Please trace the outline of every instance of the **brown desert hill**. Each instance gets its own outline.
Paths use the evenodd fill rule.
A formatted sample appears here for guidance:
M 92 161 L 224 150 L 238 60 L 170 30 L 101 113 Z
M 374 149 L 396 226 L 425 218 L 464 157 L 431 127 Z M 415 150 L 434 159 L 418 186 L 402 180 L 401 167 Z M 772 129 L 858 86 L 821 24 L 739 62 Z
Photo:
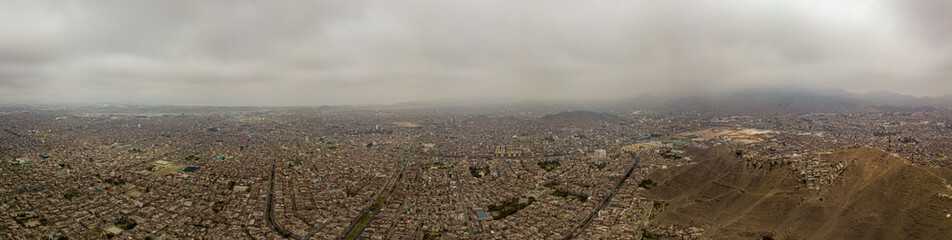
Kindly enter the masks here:
M 540 124 L 550 125 L 568 126 L 573 125 L 594 125 L 608 123 L 619 123 L 623 121 L 620 117 L 607 113 L 603 113 L 587 111 L 570 111 L 566 112 L 561 112 L 544 116 L 536 121 Z
M 823 159 L 847 164 L 838 179 L 819 191 L 806 189 L 790 166 L 782 163 L 764 164 L 758 160 L 745 160 L 726 147 L 717 147 L 705 150 L 690 150 L 699 164 L 654 172 L 648 177 L 656 180 L 658 186 L 648 192 L 649 197 L 667 202 L 667 206 L 655 219 L 655 225 L 698 226 L 707 229 L 703 237 L 713 239 L 760 239 L 766 237 L 774 239 L 952 239 L 952 220 L 946 218 L 945 210 L 952 212 L 952 200 L 938 194 L 952 194 L 946 179 L 952 179 L 952 170 L 910 165 L 900 158 L 879 149 L 871 148 L 850 149 L 822 156 Z
M 524 126 L 529 124 L 529 121 L 520 119 L 512 116 L 494 116 L 483 115 L 467 119 L 461 122 L 464 126 L 488 127 L 497 126 Z

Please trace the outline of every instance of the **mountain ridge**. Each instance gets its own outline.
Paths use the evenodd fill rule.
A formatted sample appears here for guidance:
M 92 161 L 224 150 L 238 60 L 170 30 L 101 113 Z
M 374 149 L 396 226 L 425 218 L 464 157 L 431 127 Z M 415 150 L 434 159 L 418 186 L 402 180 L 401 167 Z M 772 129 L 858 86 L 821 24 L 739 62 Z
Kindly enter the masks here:
M 952 192 L 946 179 L 952 178 L 952 170 L 915 166 L 894 155 L 879 149 L 865 147 L 845 150 L 823 156 L 823 158 L 846 165 L 841 175 L 832 183 L 819 191 L 805 189 L 788 165 L 751 165 L 751 160 L 738 157 L 727 147 L 710 150 L 692 150 L 691 153 L 699 159 L 698 164 L 651 173 L 651 178 L 658 180 L 658 186 L 648 192 L 650 197 L 668 203 L 668 207 L 657 216 L 656 225 L 698 225 L 706 229 L 705 236 L 714 239 L 860 239 L 952 239 L 952 223 L 945 216 L 946 207 L 952 204 L 952 199 L 937 197 Z

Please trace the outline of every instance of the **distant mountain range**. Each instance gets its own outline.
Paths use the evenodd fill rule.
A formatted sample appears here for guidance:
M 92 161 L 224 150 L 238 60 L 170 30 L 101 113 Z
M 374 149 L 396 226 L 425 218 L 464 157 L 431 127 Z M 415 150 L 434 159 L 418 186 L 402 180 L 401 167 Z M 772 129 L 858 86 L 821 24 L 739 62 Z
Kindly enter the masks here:
M 476 98 L 403 103 L 383 106 L 387 108 L 441 108 L 456 109 L 460 106 L 488 106 L 518 109 L 529 111 L 543 110 L 553 112 L 562 112 L 576 110 L 587 110 L 597 112 L 623 113 L 637 110 L 717 112 L 769 112 L 773 111 L 799 113 L 818 112 L 904 112 L 933 111 L 939 109 L 952 109 L 952 94 L 935 97 L 918 97 L 885 90 L 880 90 L 863 93 L 855 93 L 835 88 L 808 89 L 804 88 L 774 88 L 752 88 L 707 95 L 647 94 L 643 94 L 630 98 L 611 101 L 516 101 L 509 98 Z M 579 113 L 564 113 L 548 118 L 565 118 L 571 122 L 576 118 L 594 117 L 595 122 L 609 119 L 601 119 L 597 116 L 583 116 Z M 550 121 L 546 119 L 538 119 L 543 122 Z
M 618 123 L 622 121 L 620 117 L 607 113 L 602 113 L 587 111 L 568 111 L 544 116 L 538 120 L 540 123 L 547 124 L 581 124 L 585 125 L 589 124 L 608 123 Z
M 504 126 L 525 126 L 531 122 L 524 120 L 520 119 L 510 116 L 500 116 L 496 117 L 492 116 L 486 116 L 484 115 L 464 120 L 463 123 L 481 127 Z
M 483 127 L 508 126 L 518 128 L 534 127 L 556 129 L 570 127 L 589 127 L 607 124 L 617 124 L 623 121 L 620 117 L 608 113 L 604 113 L 588 111 L 567 111 L 546 115 L 537 119 L 527 120 L 521 119 L 511 116 L 491 116 L 483 115 L 467 119 L 462 122 L 466 127 Z
M 952 108 L 952 94 L 945 95 L 940 97 L 916 97 L 883 90 L 864 93 L 851 93 L 841 89 L 821 89 L 817 90 L 795 89 L 761 88 L 740 90 L 709 96 L 691 96 L 662 101 L 642 96 L 630 99 L 626 104 L 636 108 L 675 111 L 725 111 L 729 112 L 760 111 L 805 112 L 881 111 L 930 111 L 939 108 Z

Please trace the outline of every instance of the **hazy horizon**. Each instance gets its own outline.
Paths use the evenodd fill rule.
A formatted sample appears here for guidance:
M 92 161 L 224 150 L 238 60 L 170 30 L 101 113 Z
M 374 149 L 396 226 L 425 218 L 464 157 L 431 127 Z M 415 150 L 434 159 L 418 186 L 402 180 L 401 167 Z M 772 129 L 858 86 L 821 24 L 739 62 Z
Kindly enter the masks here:
M 849 1 L 606 1 L 597 3 L 566 1 L 385 1 L 318 1 L 314 2 L 254 1 L 99 1 L 93 2 L 12 0 L 0 7 L 0 104 L 111 103 L 145 105 L 290 106 L 385 104 L 446 99 L 492 98 L 516 101 L 593 101 L 631 98 L 645 93 L 689 95 L 703 95 L 760 87 L 839 88 L 856 93 L 885 90 L 916 96 L 938 96 L 952 93 L 952 2 L 935 0 L 853 2 Z

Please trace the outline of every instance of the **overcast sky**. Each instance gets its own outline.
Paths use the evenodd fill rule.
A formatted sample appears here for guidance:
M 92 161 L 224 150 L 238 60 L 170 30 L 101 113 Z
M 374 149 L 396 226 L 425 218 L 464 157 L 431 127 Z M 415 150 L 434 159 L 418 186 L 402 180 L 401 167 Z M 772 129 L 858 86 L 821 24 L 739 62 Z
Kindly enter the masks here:
M 857 92 L 884 89 L 914 95 L 940 95 L 952 92 L 952 0 L 854 1 L 850 0 L 730 1 L 629 0 L 621 1 L 446 1 L 173 1 L 80 1 L 0 0 L 0 103 L 59 103 L 63 102 L 206 105 L 309 105 L 391 103 L 410 101 L 488 97 L 529 100 L 626 98 L 653 91 L 701 94 L 748 87 L 787 85 L 842 88 Z

